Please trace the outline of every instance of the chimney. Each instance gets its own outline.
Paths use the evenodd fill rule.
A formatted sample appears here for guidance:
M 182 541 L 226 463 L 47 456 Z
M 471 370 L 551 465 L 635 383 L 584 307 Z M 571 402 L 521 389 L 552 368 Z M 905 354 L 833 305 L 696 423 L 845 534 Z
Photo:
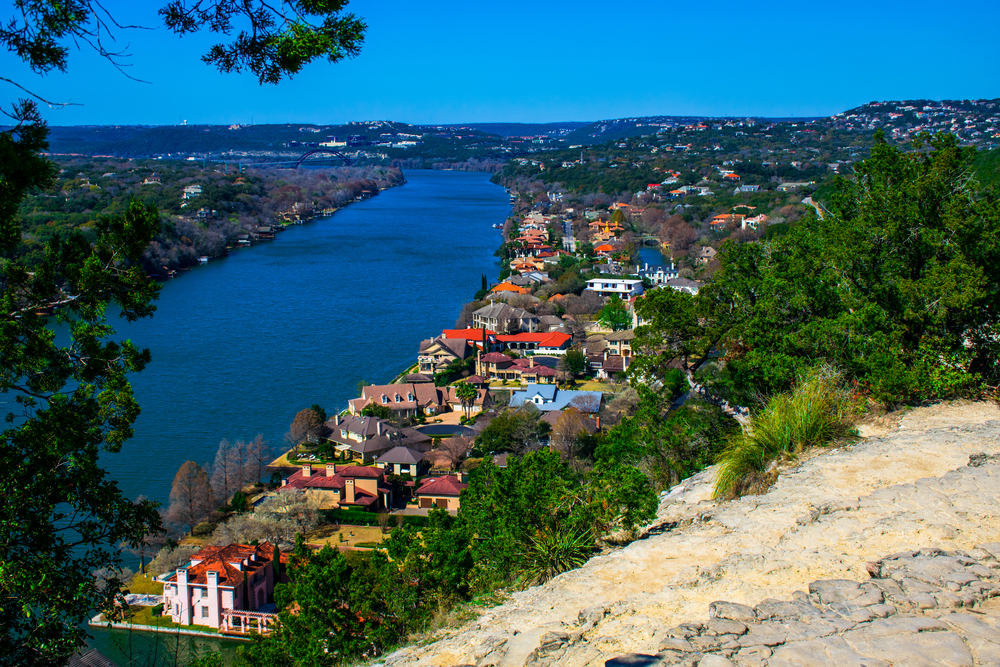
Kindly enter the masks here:
M 331 477 L 335 476 L 336 472 L 336 468 L 335 464 L 331 464 L 327 463 L 326 466 L 326 476 Z
M 596 426 L 599 431 L 601 427 L 601 419 L 599 415 L 596 418 Z
M 377 433 L 380 437 L 382 434 L 382 422 L 378 420 L 377 425 Z
M 335 425 L 339 425 L 340 423 L 340 417 L 338 413 L 336 416 L 335 414 L 334 421 Z
M 534 365 L 533 356 L 531 357 L 529 357 L 529 368 L 533 368 Z
M 310 464 L 303 464 L 302 469 L 302 477 L 307 478 L 311 477 L 312 470 Z

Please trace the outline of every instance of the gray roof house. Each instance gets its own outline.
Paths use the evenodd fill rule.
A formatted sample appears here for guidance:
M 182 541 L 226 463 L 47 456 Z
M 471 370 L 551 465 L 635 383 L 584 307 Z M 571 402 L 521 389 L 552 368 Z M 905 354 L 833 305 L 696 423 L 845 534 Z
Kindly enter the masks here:
M 485 328 L 500 334 L 509 334 L 519 332 L 535 332 L 539 330 L 539 321 L 537 316 L 523 309 L 514 307 L 502 302 L 498 302 L 481 308 L 473 313 L 472 328 Z
M 576 408 L 583 412 L 594 414 L 599 411 L 603 396 L 600 391 L 583 391 L 559 390 L 555 385 L 541 384 L 528 384 L 524 390 L 512 392 L 509 403 L 510 407 L 519 407 L 524 404 L 529 403 L 534 404 L 540 411 L 545 412 L 564 409 L 571 406 Z

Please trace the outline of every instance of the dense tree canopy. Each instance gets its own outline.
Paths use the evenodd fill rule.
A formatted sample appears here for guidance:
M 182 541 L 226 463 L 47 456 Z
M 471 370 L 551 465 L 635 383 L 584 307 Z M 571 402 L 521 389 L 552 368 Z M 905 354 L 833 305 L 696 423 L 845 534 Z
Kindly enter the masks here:
M 716 379 L 717 387 L 744 402 L 788 388 L 802 371 L 823 359 L 842 369 L 861 392 L 890 403 L 971 394 L 999 384 L 997 320 L 1000 309 L 1000 203 L 994 191 L 980 190 L 970 175 L 974 151 L 960 148 L 952 135 L 929 138 L 909 152 L 890 146 L 878 136 L 870 159 L 856 165 L 853 179 L 839 179 L 827 214 L 823 218 L 809 217 L 790 227 L 788 233 L 756 243 L 724 246 L 720 269 L 697 297 L 649 295 L 636 308 L 647 323 L 637 331 L 637 346 L 655 356 L 634 368 L 638 372 L 682 360 L 697 368 L 715 354 L 724 354 L 725 369 Z

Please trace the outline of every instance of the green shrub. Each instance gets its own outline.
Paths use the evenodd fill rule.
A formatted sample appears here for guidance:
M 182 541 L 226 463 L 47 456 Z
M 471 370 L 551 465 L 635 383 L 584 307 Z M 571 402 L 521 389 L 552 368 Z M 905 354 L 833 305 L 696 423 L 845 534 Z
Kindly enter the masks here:
M 164 608 L 164 603 L 160 603 L 153 606 L 151 610 L 151 613 L 153 617 L 161 616 Z
M 777 394 L 770 398 L 762 412 L 755 416 L 746 430 L 732 437 L 719 459 L 720 465 L 714 491 L 716 498 L 735 498 L 747 493 L 759 493 L 771 485 L 777 476 L 774 464 L 780 456 L 795 456 L 807 447 L 827 444 L 835 440 L 856 433 L 850 421 L 852 405 L 849 393 L 841 386 L 841 375 L 827 367 L 817 367 L 802 377 L 790 393 Z
M 192 533 L 193 536 L 206 536 L 212 534 L 216 527 L 216 524 L 211 522 L 203 522 L 198 524 L 193 528 Z

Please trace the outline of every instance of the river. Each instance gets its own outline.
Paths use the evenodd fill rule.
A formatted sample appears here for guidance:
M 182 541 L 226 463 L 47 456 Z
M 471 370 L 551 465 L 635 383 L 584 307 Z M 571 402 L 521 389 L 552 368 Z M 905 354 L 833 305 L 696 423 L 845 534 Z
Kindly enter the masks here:
M 317 403 L 331 413 L 343 409 L 361 380 L 383 383 L 415 361 L 419 342 L 453 326 L 461 307 L 479 288 L 482 273 L 494 280 L 500 268 L 493 254 L 500 242 L 500 231 L 491 228 L 510 214 L 509 196 L 483 173 L 420 170 L 406 172 L 407 183 L 336 212 L 333 216 L 292 227 L 266 242 L 196 268 L 164 284 L 154 317 L 134 324 L 117 321 L 118 335 L 152 351 L 152 363 L 130 379 L 143 412 L 135 424 L 135 437 L 117 454 L 104 457 L 103 463 L 128 497 L 143 495 L 166 504 L 174 473 L 183 461 L 211 462 L 221 439 L 251 438 L 259 432 L 278 448 L 296 412 Z M 99 631 L 94 645 L 125 665 L 111 633 Z

